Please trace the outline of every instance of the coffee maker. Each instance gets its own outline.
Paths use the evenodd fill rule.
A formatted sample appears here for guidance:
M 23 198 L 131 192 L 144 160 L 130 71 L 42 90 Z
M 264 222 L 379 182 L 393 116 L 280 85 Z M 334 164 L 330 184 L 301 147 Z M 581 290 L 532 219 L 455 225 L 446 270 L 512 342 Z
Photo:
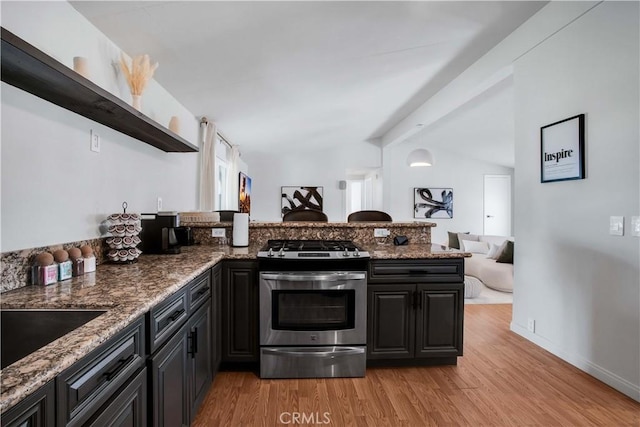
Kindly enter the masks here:
M 175 212 L 157 212 L 159 213 L 141 214 L 141 222 L 142 230 L 140 234 L 142 248 L 142 252 L 148 254 L 177 254 L 181 252 L 175 230 L 180 226 L 180 218 L 179 213 Z

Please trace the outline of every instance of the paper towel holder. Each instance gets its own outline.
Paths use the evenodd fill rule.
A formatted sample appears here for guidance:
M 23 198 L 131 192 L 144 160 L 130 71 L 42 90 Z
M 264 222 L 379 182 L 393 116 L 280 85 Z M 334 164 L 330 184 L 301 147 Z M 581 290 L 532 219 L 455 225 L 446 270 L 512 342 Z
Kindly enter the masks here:
M 249 217 L 249 213 L 234 213 L 233 216 L 232 241 L 231 247 L 249 247 L 248 237 Z

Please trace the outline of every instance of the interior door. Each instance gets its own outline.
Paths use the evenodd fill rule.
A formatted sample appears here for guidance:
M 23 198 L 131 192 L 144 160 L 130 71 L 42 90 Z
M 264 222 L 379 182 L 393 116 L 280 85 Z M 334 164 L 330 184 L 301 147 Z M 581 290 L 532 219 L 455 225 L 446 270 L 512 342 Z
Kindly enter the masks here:
M 511 236 L 511 214 L 512 210 L 511 195 L 511 175 L 484 175 L 484 234 L 488 235 Z

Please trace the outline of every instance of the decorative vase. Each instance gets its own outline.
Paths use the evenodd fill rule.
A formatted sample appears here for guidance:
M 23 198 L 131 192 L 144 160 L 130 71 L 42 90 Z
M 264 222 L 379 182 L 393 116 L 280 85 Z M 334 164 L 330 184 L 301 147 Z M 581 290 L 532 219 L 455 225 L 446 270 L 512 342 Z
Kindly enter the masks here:
M 141 103 L 142 95 L 133 95 L 132 93 L 132 105 L 136 110 L 141 111 Z
M 73 67 L 74 71 L 86 78 L 89 79 L 90 76 L 88 66 L 88 62 L 87 58 L 83 57 L 74 57 L 73 60 Z
M 169 124 L 168 129 L 177 134 L 179 134 L 180 128 L 180 121 L 178 116 L 172 116 L 169 122 Z

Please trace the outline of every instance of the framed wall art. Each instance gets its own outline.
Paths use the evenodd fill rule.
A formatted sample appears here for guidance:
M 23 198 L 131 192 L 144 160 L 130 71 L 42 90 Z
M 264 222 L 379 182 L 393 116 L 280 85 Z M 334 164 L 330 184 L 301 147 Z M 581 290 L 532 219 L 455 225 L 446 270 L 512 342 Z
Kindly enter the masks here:
M 541 144 L 541 183 L 559 181 L 585 179 L 585 140 L 584 136 L 585 120 L 585 114 L 581 114 L 542 127 L 540 132 Z
M 251 178 L 241 171 L 239 174 L 239 195 L 238 210 L 242 213 L 250 213 L 251 203 Z
M 288 212 L 294 210 L 298 210 L 313 209 L 321 211 L 323 210 L 323 187 L 319 186 L 283 186 L 281 189 L 281 215 L 283 216 Z
M 452 188 L 414 188 L 414 218 L 442 218 L 446 219 L 453 218 L 453 193 Z

